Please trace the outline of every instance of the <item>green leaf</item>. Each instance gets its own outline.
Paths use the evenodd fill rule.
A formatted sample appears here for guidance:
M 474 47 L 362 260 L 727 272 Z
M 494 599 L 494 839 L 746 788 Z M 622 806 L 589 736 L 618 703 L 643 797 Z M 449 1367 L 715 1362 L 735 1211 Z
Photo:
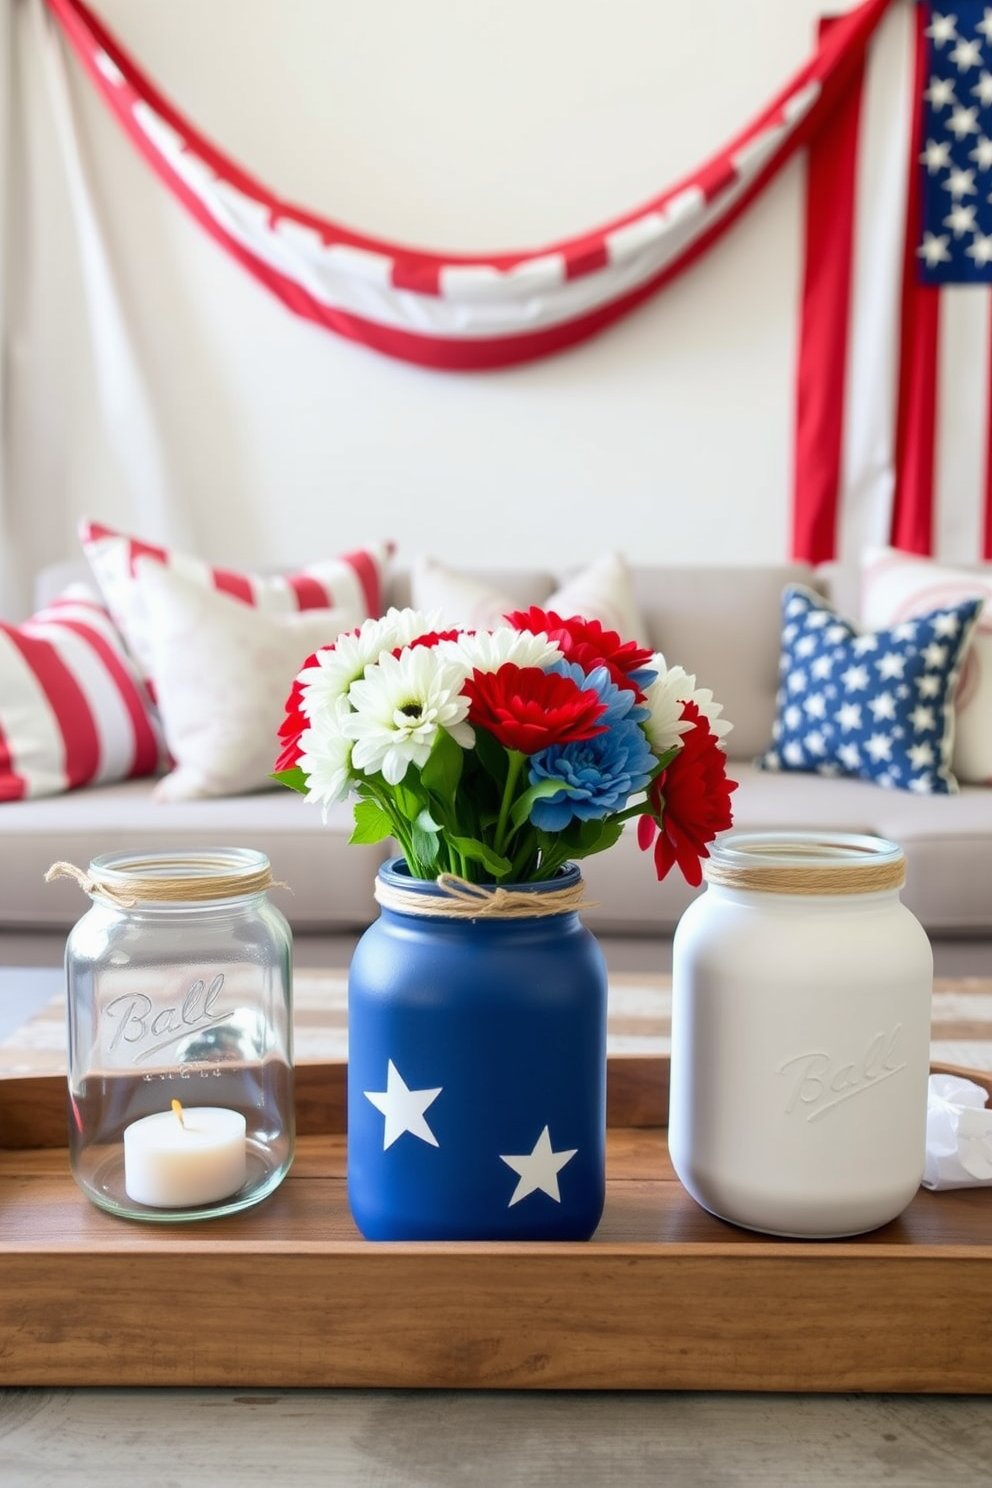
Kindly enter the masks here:
M 572 823 L 568 832 L 562 835 L 568 840 L 568 856 L 579 858 L 605 850 L 616 842 L 623 833 L 623 824 L 612 817 L 596 821 Z M 571 829 L 578 826 L 578 831 L 572 836 Z
M 476 839 L 463 837 L 449 837 L 449 843 L 462 857 L 482 864 L 495 882 L 510 872 L 511 864 L 509 859 L 495 852 L 484 843 Z
M 410 782 L 416 778 L 416 772 L 412 769 L 408 769 L 404 781 L 393 787 L 387 787 L 396 806 L 397 814 L 407 821 L 414 822 L 421 809 L 428 805 L 425 793 Z
M 421 771 L 421 782 L 425 790 L 435 795 L 445 804 L 453 807 L 457 788 L 462 774 L 464 751 L 445 729 L 438 729 L 428 760 Z
M 538 800 L 554 795 L 561 791 L 573 791 L 575 787 L 562 781 L 549 779 L 541 779 L 522 793 L 515 803 L 511 811 L 511 820 L 515 828 L 519 828 L 528 820 L 533 803 Z
M 420 871 L 418 876 L 432 878 L 434 866 L 437 862 L 439 853 L 439 833 L 435 830 L 431 830 L 422 825 L 422 819 L 431 820 L 425 811 L 413 823 L 411 835 L 411 846 Z
M 555 865 L 571 859 L 580 859 L 606 849 L 614 844 L 623 833 L 623 821 L 617 816 L 594 821 L 579 821 L 574 819 L 565 829 L 557 833 L 541 832 L 537 834 L 541 844 L 543 859 Z
M 477 727 L 475 731 L 476 740 L 475 751 L 484 770 L 496 782 L 497 792 L 501 793 L 508 774 L 509 762 L 507 750 L 487 730 Z
M 285 770 L 269 773 L 271 779 L 304 795 L 308 789 L 307 782 L 307 777 L 299 766 L 294 766 Z
M 374 800 L 360 800 L 354 804 L 354 815 L 355 825 L 349 841 L 353 844 L 367 845 L 376 843 L 392 835 L 392 823 L 388 814 Z

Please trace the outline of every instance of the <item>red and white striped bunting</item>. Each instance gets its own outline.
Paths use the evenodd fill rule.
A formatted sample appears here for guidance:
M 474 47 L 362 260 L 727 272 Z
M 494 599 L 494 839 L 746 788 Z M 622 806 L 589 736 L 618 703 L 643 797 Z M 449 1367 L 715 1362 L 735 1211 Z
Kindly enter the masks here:
M 714 243 L 826 116 L 891 0 L 867 0 L 837 22 L 811 58 L 750 124 L 700 168 L 637 209 L 578 237 L 519 253 L 438 256 L 363 235 L 282 201 L 204 138 L 157 89 L 81 0 L 46 0 L 78 57 L 142 155 L 195 218 L 242 266 L 297 314 L 385 354 L 422 365 L 453 370 L 483 370 L 539 358 L 584 340 L 629 312 L 687 267 Z

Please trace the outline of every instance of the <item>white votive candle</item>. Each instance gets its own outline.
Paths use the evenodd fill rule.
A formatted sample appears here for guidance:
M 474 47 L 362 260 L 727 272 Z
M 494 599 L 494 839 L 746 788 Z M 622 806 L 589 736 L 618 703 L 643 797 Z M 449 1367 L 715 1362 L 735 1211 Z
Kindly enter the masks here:
M 149 1207 L 179 1209 L 217 1201 L 235 1193 L 246 1181 L 246 1122 L 243 1114 L 221 1107 L 181 1108 L 176 1101 L 171 1111 L 152 1114 L 129 1125 L 124 1132 L 124 1184 L 128 1197 Z

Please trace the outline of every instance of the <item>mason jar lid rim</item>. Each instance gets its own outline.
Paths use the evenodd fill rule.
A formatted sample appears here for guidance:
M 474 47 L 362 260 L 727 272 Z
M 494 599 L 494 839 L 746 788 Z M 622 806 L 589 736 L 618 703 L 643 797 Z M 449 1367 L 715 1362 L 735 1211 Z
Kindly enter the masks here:
M 804 830 L 768 831 L 749 833 L 729 833 L 711 847 L 711 859 L 728 867 L 786 867 L 800 872 L 804 869 L 863 867 L 870 864 L 897 864 L 904 860 L 904 850 L 895 842 L 876 835 L 841 832 Z
M 150 851 L 141 853 L 130 850 L 101 854 L 92 858 L 89 867 L 91 877 L 106 882 L 138 879 L 153 882 L 165 879 L 186 879 L 193 881 L 227 878 L 249 878 L 269 869 L 270 863 L 266 854 L 257 849 L 237 847 L 209 847 L 200 849 Z

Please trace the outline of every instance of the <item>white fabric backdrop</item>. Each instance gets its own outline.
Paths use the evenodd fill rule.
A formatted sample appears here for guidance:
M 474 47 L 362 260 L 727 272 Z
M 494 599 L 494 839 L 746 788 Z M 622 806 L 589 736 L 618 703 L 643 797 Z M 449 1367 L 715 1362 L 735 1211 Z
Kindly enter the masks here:
M 12 55 L 12 0 L 0 0 L 0 595 L 9 587 L 8 567 L 11 551 L 8 534 L 6 409 L 7 403 L 7 344 L 8 258 L 7 245 L 10 228 L 10 209 L 13 102 L 11 87 L 13 78 Z
M 75 551 L 75 524 L 83 513 L 230 563 L 286 562 L 387 536 L 404 556 L 427 551 L 458 561 L 584 562 L 609 546 L 655 560 L 732 562 L 784 557 L 788 541 L 794 316 L 798 296 L 800 164 L 791 165 L 716 251 L 618 328 L 560 357 L 495 374 L 438 374 L 391 362 L 296 320 L 225 258 L 150 174 L 56 37 L 40 0 L 14 0 L 15 66 L 8 356 L 7 455 L 2 616 L 25 614 L 35 568 Z M 95 8 L 156 81 L 218 143 L 288 198 L 369 231 L 430 248 L 481 250 L 534 244 L 591 226 L 668 186 L 738 129 L 809 52 L 816 0 L 716 0 L 697 10 L 669 0 L 548 0 L 404 1 L 304 0 L 279 8 L 260 0 L 100 0 Z

